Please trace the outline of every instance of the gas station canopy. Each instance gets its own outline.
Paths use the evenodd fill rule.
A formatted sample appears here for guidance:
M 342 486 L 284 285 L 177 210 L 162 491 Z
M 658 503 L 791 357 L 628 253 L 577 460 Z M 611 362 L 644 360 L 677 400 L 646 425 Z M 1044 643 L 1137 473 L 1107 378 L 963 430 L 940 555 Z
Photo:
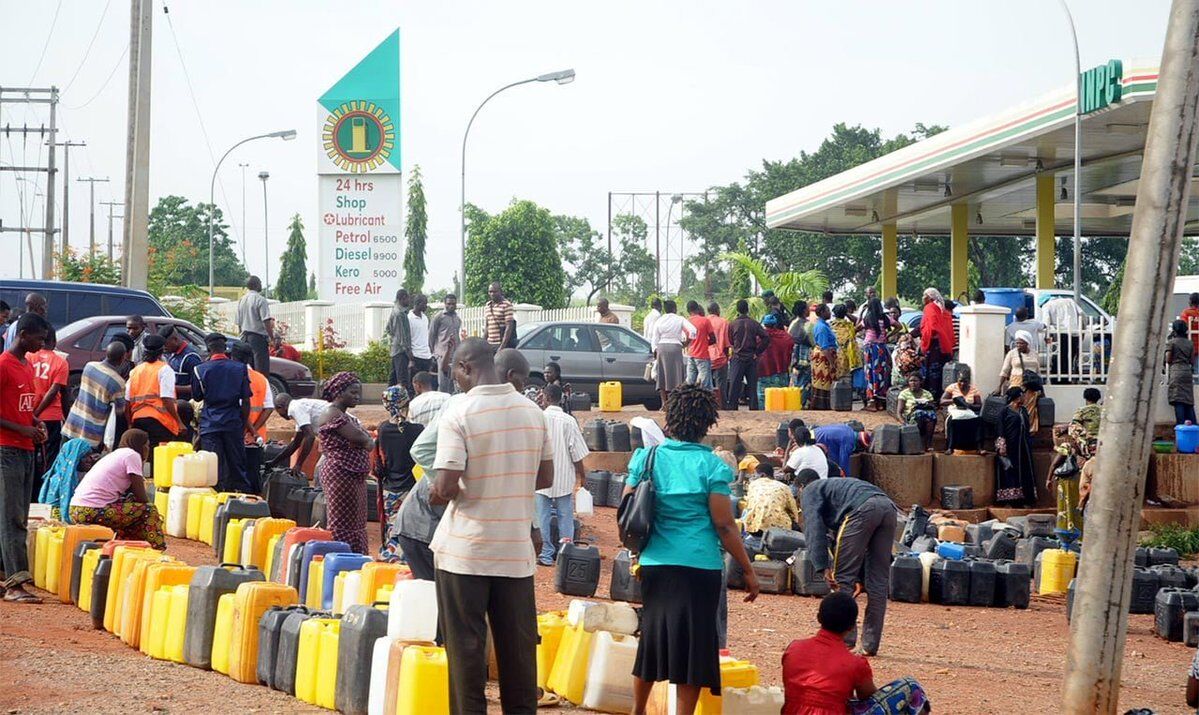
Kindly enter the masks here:
M 1070 235 L 1073 224 L 1075 87 L 1068 87 L 990 118 L 954 128 L 766 203 L 768 227 L 835 234 L 880 234 L 892 226 L 899 234 L 952 234 L 955 205 L 960 221 L 964 218 L 970 233 L 982 235 L 1038 235 L 1038 214 L 1038 183 L 1043 211 L 1052 205 L 1053 229 L 1057 235 Z M 1082 130 L 1081 231 L 1084 236 L 1125 236 L 1129 235 L 1148 123 L 1157 83 L 1158 68 L 1139 65 L 1129 71 L 1117 60 L 1084 73 Z M 1187 233 L 1199 232 L 1199 201 L 1193 193 L 1188 212 Z

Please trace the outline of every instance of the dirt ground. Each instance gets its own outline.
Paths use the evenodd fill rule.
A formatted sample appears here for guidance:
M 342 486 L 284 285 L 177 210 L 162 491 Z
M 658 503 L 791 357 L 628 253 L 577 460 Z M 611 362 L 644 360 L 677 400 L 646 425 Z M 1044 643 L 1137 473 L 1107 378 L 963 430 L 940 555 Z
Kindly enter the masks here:
M 222 675 L 150 659 L 106 633 L 92 630 L 87 615 L 75 607 L 50 601 L 36 607 L 0 603 L 0 662 L 5 684 L 0 690 L 0 713 L 257 712 L 316 712 L 298 701 L 264 687 L 239 684 Z M 939 713 L 1057 712 L 1068 632 L 1063 599 L 1035 598 L 1027 611 L 889 603 L 882 652 L 872 660 L 876 683 L 904 675 L 914 675 L 923 683 Z M 815 628 L 816 598 L 764 594 L 753 604 L 743 603 L 739 591 L 730 593 L 729 641 L 733 655 L 757 663 L 764 684 L 780 684 L 779 656 L 791 639 L 809 636 Z M 1185 713 L 1184 686 L 1193 650 L 1152 636 L 1152 615 L 1131 616 L 1125 652 L 1121 711 L 1145 706 L 1159 713 Z M 611 559 L 617 551 L 613 509 L 599 508 L 594 516 L 585 518 L 583 538 L 599 545 L 605 561 L 597 597 L 607 596 Z M 552 570 L 538 568 L 536 594 L 538 611 L 565 608 L 571 599 L 554 592 Z M 192 564 L 216 563 L 209 546 L 171 538 L 168 552 Z M 500 712 L 494 683 L 489 689 L 493 712 Z M 369 525 L 372 543 L 378 544 L 378 526 Z M 583 712 L 560 707 L 559 712 Z

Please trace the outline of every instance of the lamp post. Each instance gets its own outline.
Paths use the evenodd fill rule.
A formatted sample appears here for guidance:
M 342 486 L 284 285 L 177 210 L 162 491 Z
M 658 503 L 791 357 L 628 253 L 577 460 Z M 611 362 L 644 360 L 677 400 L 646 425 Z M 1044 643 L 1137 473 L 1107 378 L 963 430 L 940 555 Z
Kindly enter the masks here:
M 461 175 L 460 234 L 460 268 L 459 272 L 462 298 L 465 302 L 466 284 L 465 256 L 466 240 L 465 201 L 465 180 L 466 172 L 465 165 L 467 141 L 471 127 L 480 110 L 494 97 L 505 90 L 521 85 L 536 82 L 555 82 L 561 85 L 573 82 L 575 78 L 575 72 L 572 68 L 560 71 L 548 73 L 509 84 L 502 87 L 488 95 L 476 109 L 472 115 L 465 130 L 462 145 Z
M 1081 240 L 1080 236 L 1081 166 L 1081 120 L 1082 116 L 1081 97 L 1081 64 L 1077 36 L 1072 14 L 1065 0 L 1058 1 L 1068 20 L 1074 50 L 1076 95 L 1074 123 L 1074 174 L 1075 180 L 1073 202 L 1073 291 L 1076 308 L 1081 307 Z
M 267 182 L 270 173 L 264 170 L 259 172 L 258 177 L 262 182 L 264 203 L 264 247 L 265 281 L 264 291 L 270 288 L 270 274 L 269 241 L 267 199 Z
M 238 166 L 241 170 L 242 198 L 241 196 L 242 210 L 241 238 L 242 260 L 243 267 L 247 265 L 246 248 L 247 241 L 246 238 L 246 223 L 245 219 L 246 197 L 246 176 L 245 172 L 249 165 L 248 163 L 239 163 Z
M 214 293 L 213 215 L 215 211 L 215 201 L 214 197 L 216 177 L 222 162 L 232 151 L 243 144 L 259 139 L 270 138 L 280 138 L 286 141 L 296 138 L 296 131 L 292 129 L 253 136 L 242 140 L 230 147 L 222 156 L 214 168 L 210 183 L 210 203 L 208 221 L 209 275 L 209 298 L 213 297 Z

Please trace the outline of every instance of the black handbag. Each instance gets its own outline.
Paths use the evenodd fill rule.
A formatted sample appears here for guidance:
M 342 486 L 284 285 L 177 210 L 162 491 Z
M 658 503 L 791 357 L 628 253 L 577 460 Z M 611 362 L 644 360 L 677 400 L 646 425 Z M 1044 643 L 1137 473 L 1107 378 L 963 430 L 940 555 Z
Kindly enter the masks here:
M 655 490 L 652 478 L 657 446 L 649 448 L 641 480 L 633 490 L 622 498 L 617 514 L 617 520 L 620 541 L 624 547 L 635 553 L 642 553 L 647 545 L 653 527 Z

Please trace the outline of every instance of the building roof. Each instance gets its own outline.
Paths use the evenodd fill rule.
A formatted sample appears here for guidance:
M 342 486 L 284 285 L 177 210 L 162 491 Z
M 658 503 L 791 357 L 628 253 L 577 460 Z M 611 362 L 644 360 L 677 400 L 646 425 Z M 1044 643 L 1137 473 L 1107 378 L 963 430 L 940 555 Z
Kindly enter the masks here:
M 767 202 L 766 213 L 768 227 L 837 234 L 878 234 L 884 223 L 896 223 L 899 233 L 949 234 L 951 204 L 967 202 L 970 233 L 986 235 L 1030 235 L 1035 233 L 1035 177 L 1042 172 L 1055 173 L 1055 222 L 1059 236 L 1072 231 L 1074 178 L 1073 167 L 1075 89 L 1065 87 L 1029 103 L 966 125 L 956 127 L 849 170 Z M 1156 65 L 1121 63 L 1119 99 L 1082 117 L 1082 231 L 1085 236 L 1129 235 L 1148 123 L 1159 75 Z M 1193 190 L 1188 214 L 1187 233 L 1199 233 L 1199 200 Z

